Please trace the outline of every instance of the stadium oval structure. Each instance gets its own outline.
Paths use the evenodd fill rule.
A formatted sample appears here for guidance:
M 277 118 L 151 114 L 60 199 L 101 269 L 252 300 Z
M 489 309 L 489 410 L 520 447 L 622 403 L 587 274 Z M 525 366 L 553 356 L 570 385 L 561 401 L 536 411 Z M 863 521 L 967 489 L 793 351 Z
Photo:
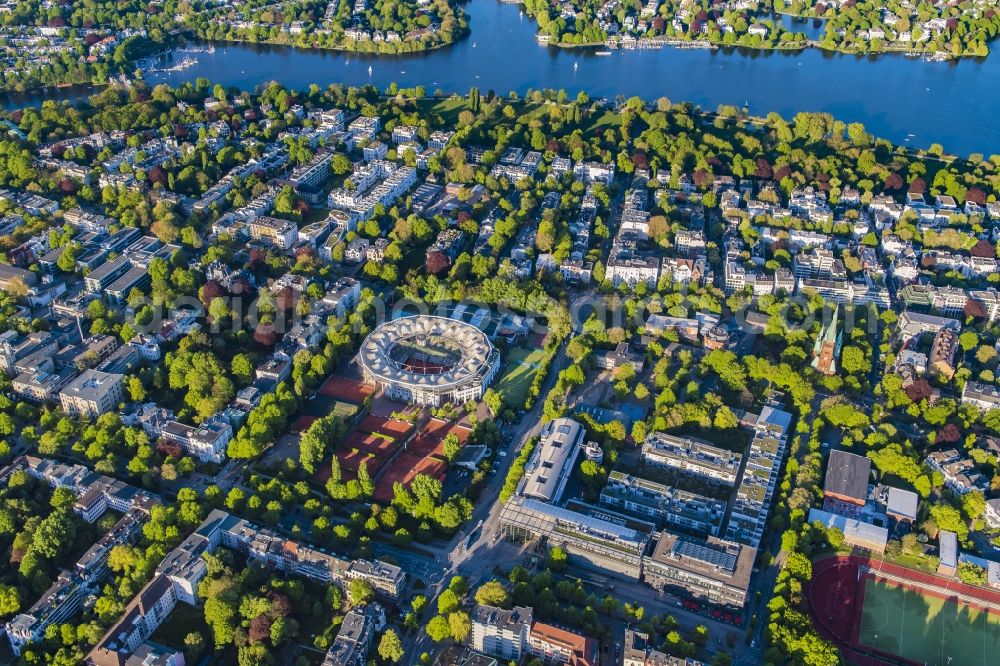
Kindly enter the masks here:
M 446 403 L 460 404 L 480 399 L 499 368 L 500 355 L 485 333 L 473 325 L 454 319 L 429 315 L 413 315 L 382 323 L 367 336 L 357 356 L 367 381 L 384 390 L 388 397 L 420 405 L 439 406 Z

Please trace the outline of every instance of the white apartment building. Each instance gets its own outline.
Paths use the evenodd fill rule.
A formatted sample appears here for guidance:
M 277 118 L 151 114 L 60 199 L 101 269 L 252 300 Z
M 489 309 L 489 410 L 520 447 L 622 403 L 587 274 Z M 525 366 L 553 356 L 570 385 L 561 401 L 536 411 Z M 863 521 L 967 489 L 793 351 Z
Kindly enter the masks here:
M 179 445 L 187 452 L 203 462 L 221 463 L 225 460 L 228 443 L 232 440 L 233 432 L 230 423 L 223 417 L 217 415 L 210 418 L 197 427 L 190 426 L 174 421 L 167 423 L 162 430 L 162 437 Z
M 652 288 L 656 286 L 660 275 L 661 259 L 654 257 L 647 257 L 631 256 L 621 253 L 616 256 L 612 250 L 612 256 L 609 260 L 606 269 L 606 279 L 610 280 L 615 286 L 625 283 L 633 287 L 641 283 L 645 283 Z
M 470 639 L 471 647 L 478 652 L 511 661 L 519 661 L 531 627 L 533 610 L 525 607 L 516 607 L 509 611 L 495 607 L 478 605 L 472 613 L 472 630 Z
M 61 406 L 67 414 L 74 417 L 83 416 L 94 419 L 106 413 L 116 409 L 123 399 L 123 385 L 124 375 L 104 372 L 92 369 L 88 369 L 62 389 L 59 394 Z

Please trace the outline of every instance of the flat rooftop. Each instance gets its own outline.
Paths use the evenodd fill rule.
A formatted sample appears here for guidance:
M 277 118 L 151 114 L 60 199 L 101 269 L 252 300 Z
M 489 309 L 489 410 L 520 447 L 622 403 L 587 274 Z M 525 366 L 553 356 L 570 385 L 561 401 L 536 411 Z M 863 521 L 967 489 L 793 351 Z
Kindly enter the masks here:
M 665 564 L 744 591 L 748 588 L 757 550 L 751 547 L 711 537 L 702 540 L 663 531 L 648 561 Z

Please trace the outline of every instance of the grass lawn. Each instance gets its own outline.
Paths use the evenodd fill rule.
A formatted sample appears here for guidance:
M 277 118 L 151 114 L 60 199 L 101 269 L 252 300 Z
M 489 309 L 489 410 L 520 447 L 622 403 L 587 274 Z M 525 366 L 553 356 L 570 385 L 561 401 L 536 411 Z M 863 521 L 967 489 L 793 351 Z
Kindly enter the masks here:
M 330 413 L 335 416 L 340 418 L 346 420 L 356 415 L 358 411 L 358 407 L 350 403 L 340 401 L 336 401 Z
M 463 111 L 469 109 L 468 94 L 464 94 L 457 96 L 448 96 L 440 99 L 426 98 L 417 102 L 417 107 L 422 115 L 427 115 L 433 113 L 439 114 L 448 125 L 458 125 L 458 115 Z M 512 102 L 506 95 L 499 95 L 503 105 L 509 105 L 515 108 L 518 114 L 529 118 L 547 113 L 548 102 L 532 102 L 522 98 Z M 619 116 L 614 115 L 614 120 L 608 120 L 608 124 L 612 124 L 617 127 L 620 122 Z M 506 120 L 499 116 L 492 124 L 498 124 Z M 485 101 L 486 91 L 480 90 L 481 96 Z M 570 96 L 569 102 L 573 102 L 574 96 Z M 567 109 L 568 103 L 561 106 Z M 428 88 L 429 93 L 434 92 Z
M 180 601 L 175 607 L 164 624 L 159 627 L 154 633 L 152 640 L 167 645 L 176 649 L 184 649 L 184 639 L 188 634 L 195 631 L 200 632 L 207 646 L 213 645 L 213 635 L 212 631 L 205 622 L 202 607 L 194 607 Z M 211 653 L 210 646 L 206 652 Z
M 466 96 L 461 96 L 456 98 L 448 97 L 437 99 L 428 98 L 419 101 L 417 105 L 422 115 L 433 113 L 440 114 L 447 125 L 456 125 L 458 121 L 458 115 L 464 110 L 468 109 L 468 100 Z M 428 89 L 428 93 L 432 93 L 433 89 Z
M 991 615 L 979 609 L 888 583 L 869 579 L 865 585 L 860 641 L 863 645 L 930 666 L 985 666 L 995 663 L 1000 651 L 1000 616 Z
M 545 351 L 541 349 L 534 349 L 512 348 L 508 353 L 506 366 L 503 375 L 495 387 L 507 405 L 514 409 L 520 409 L 528 398 L 529 392 L 540 364 L 545 357 Z
M 310 207 L 309 212 L 304 215 L 300 226 L 305 226 L 312 223 L 325 220 L 329 215 L 331 209 L 320 206 L 318 207 Z
M 597 131 L 603 131 L 607 129 L 615 129 L 620 127 L 621 121 L 621 115 L 615 111 L 607 110 L 602 113 L 595 114 L 589 119 L 590 123 L 584 127 L 584 134 L 589 135 Z

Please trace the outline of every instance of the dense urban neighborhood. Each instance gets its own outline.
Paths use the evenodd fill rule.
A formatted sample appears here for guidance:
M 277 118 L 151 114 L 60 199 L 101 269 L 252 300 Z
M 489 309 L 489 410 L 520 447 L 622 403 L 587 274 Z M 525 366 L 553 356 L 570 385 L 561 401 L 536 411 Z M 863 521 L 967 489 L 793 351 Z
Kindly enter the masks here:
M 3 663 L 124 665 L 241 664 L 530 664 L 716 666 L 929 663 L 986 665 L 1000 645 L 1000 361 L 998 269 L 1000 157 L 906 150 L 825 114 L 756 117 L 733 106 L 707 112 L 671 100 L 609 99 L 551 91 L 430 95 L 422 88 L 233 89 L 201 79 L 179 86 L 109 88 L 84 103 L 53 102 L 0 113 L 0 619 L 7 637 Z

